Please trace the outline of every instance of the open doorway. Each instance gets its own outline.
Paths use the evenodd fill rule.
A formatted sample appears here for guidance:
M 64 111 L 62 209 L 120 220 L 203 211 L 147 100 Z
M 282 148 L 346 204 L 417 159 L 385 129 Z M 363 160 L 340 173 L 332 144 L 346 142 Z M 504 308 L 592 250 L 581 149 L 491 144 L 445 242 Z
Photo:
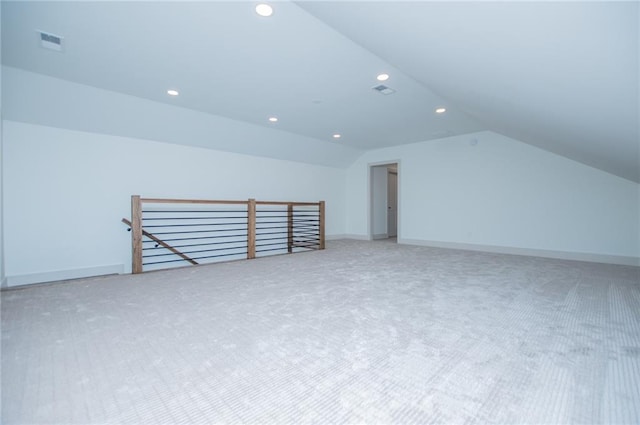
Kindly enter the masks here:
M 398 203 L 399 161 L 376 164 L 370 164 L 369 168 L 370 180 L 369 237 L 373 240 L 386 240 L 397 241 L 399 225 Z

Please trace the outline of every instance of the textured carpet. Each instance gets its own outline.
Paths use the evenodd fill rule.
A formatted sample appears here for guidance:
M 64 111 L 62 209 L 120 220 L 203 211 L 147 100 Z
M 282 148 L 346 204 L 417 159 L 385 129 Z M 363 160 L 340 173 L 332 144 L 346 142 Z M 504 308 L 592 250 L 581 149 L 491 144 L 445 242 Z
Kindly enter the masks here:
M 388 242 L 332 241 L 327 250 L 129 276 L 111 276 L 2 292 L 2 423 L 122 423 L 129 424 L 198 423 L 439 423 L 474 424 L 497 423 L 640 423 L 640 268 L 396 245 Z

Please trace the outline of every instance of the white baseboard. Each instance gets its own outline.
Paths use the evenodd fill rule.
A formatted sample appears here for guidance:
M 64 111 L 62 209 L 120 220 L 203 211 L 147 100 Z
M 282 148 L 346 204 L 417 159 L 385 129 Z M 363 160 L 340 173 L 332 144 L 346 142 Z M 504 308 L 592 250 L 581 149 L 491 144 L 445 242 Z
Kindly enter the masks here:
M 10 276 L 6 277 L 3 287 L 8 288 L 33 284 L 89 277 L 112 274 L 120 274 L 124 273 L 124 264 L 114 264 L 108 265 L 75 269 L 54 271 Z
M 368 235 L 350 234 L 344 234 L 342 238 L 343 239 L 363 240 L 367 240 L 365 241 L 371 240 Z
M 335 234 L 333 235 L 325 235 L 325 240 L 333 240 L 348 239 L 347 235 L 343 234 Z
M 373 240 L 388 239 L 389 237 L 387 233 L 383 233 L 385 234 L 374 234 L 372 238 Z
M 610 264 L 634 266 L 640 266 L 640 258 L 602 254 L 570 252 L 535 249 L 471 244 L 450 242 L 433 241 L 412 239 L 402 239 L 398 238 L 398 243 L 403 244 L 425 246 L 441 248 L 456 249 L 485 252 L 505 254 L 530 256 L 559 259 L 603 263 Z

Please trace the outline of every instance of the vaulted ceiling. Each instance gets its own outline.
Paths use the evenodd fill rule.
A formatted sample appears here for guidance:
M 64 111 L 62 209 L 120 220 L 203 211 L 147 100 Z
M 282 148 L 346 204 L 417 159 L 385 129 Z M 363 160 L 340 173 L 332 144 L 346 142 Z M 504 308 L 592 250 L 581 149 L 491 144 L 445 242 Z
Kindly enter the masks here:
M 274 14 L 267 18 L 255 14 L 255 2 L 25 2 L 2 1 L 2 64 L 87 85 L 290 132 L 330 143 L 338 143 L 366 150 L 487 130 L 491 130 L 635 181 L 640 181 L 639 86 L 638 2 L 476 2 L 326 1 L 272 2 Z M 62 53 L 40 47 L 37 29 L 64 37 Z M 372 89 L 382 83 L 395 91 L 387 96 Z M 169 88 L 180 90 L 177 98 L 166 95 Z M 382 72 L 391 76 L 381 83 L 376 78 Z M 448 109 L 443 115 L 434 113 L 439 106 Z M 274 115 L 279 119 L 274 123 L 267 120 Z

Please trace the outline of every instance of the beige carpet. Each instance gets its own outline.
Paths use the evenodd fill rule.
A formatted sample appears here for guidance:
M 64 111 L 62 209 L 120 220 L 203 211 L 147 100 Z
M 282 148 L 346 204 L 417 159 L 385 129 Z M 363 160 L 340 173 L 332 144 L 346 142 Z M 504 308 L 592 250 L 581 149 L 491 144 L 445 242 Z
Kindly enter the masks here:
M 474 424 L 497 423 L 640 423 L 640 268 L 404 246 L 386 242 L 333 241 L 327 250 L 129 276 L 111 276 L 2 292 L 2 424 L 75 423 L 171 424 L 176 423 L 320 423 Z

